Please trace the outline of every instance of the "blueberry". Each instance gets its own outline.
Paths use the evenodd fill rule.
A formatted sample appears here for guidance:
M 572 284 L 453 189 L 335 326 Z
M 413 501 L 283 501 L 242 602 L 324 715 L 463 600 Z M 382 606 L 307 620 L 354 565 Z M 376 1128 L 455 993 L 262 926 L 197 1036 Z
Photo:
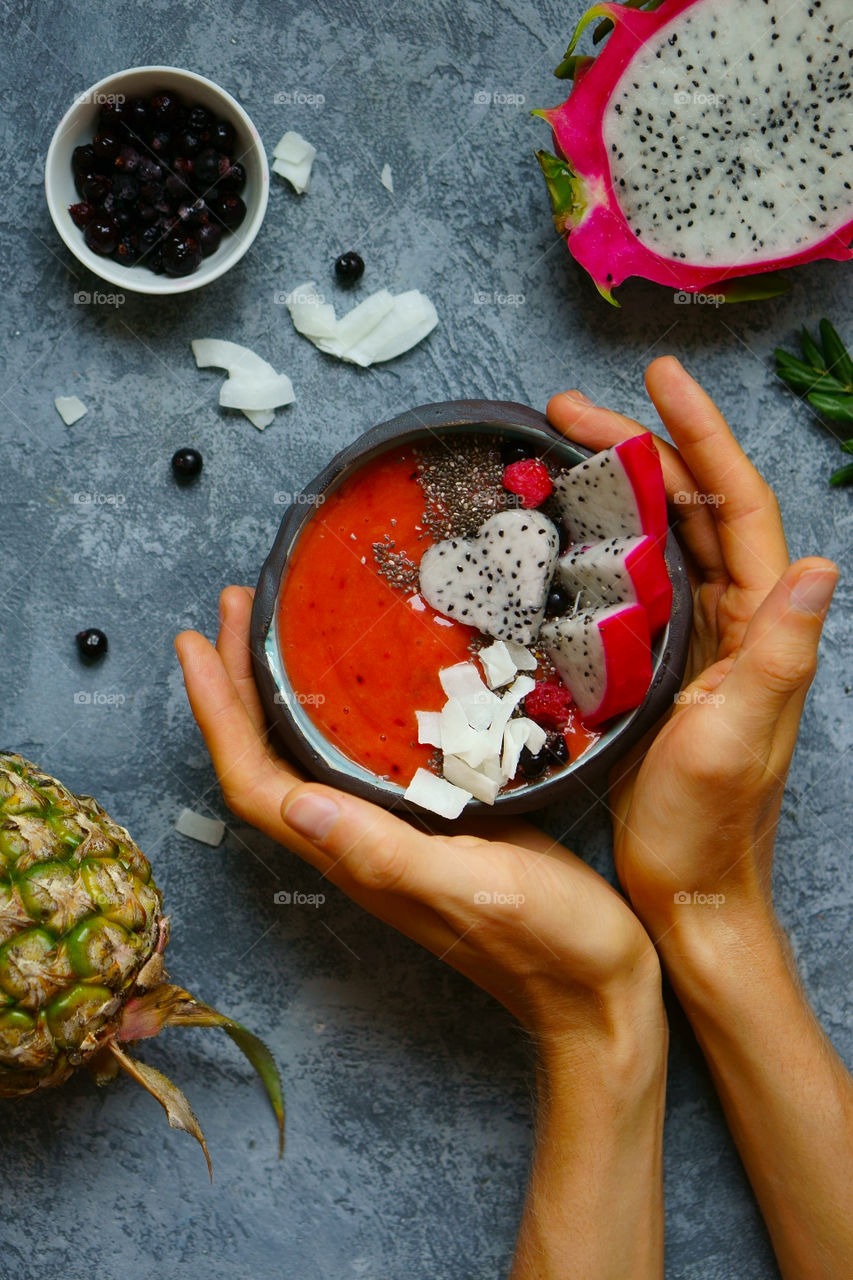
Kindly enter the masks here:
M 84 238 L 87 245 L 93 252 L 105 256 L 111 254 L 117 246 L 119 238 L 119 227 L 112 217 L 99 214 L 86 225 L 84 232 Z
M 177 201 L 181 202 L 192 201 L 195 195 L 183 176 L 176 173 L 170 173 L 165 182 L 165 189 L 166 195 Z
M 201 473 L 203 466 L 203 460 L 201 455 L 195 448 L 185 447 L 176 451 L 171 460 L 172 470 L 179 483 L 187 483 L 192 481 Z
M 121 118 L 123 127 L 129 135 L 135 138 L 142 138 L 147 137 L 149 130 L 148 110 L 146 101 L 140 97 L 128 101 L 124 104 Z
M 546 616 L 551 617 L 561 616 L 568 612 L 572 602 L 572 598 L 569 592 L 561 585 L 553 585 L 550 590 L 547 597 L 545 610 Z
M 233 126 L 227 121 L 219 119 L 213 127 L 211 137 L 213 145 L 229 156 L 233 153 L 236 143 L 236 134 Z
M 194 236 L 174 234 L 166 239 L 163 248 L 163 263 L 166 273 L 173 277 L 182 277 L 190 274 L 196 270 L 202 261 L 202 254 L 197 240 Z
M 246 174 L 244 166 L 238 161 L 229 166 L 225 172 L 220 177 L 217 185 L 219 190 L 228 194 L 241 192 L 246 183 Z
M 565 739 L 562 734 L 558 734 L 548 741 L 544 750 L 548 757 L 550 763 L 556 766 L 562 766 L 568 763 L 570 758 L 570 754 Z
M 121 149 L 119 153 L 115 158 L 113 164 L 116 171 L 120 173 L 129 175 L 137 173 L 142 158 L 139 151 L 133 147 L 125 145 Z
M 202 106 L 198 105 L 190 108 L 186 118 L 186 126 L 194 132 L 200 134 L 211 130 L 213 126 L 213 118 L 210 112 Z
M 246 215 L 246 206 L 240 196 L 232 194 L 219 196 L 215 198 L 210 204 L 211 211 L 215 218 L 219 220 L 226 229 L 233 230 L 240 226 Z
M 534 451 L 532 447 L 516 439 L 508 439 L 500 446 L 500 455 L 503 465 L 507 466 L 519 461 L 525 460 L 534 456 Z
M 340 282 L 349 285 L 354 284 L 363 274 L 365 265 L 360 255 L 354 251 L 347 251 L 339 256 L 334 265 L 335 273 Z
M 99 132 L 114 131 L 123 120 L 125 102 L 116 98 L 110 98 L 100 106 L 98 126 Z
M 176 147 L 180 154 L 186 156 L 194 156 L 202 146 L 202 136 L 200 132 L 195 131 L 191 128 L 186 128 L 179 133 L 176 138 Z
M 212 222 L 209 219 L 201 222 L 198 228 L 197 237 L 203 257 L 208 257 L 218 249 L 222 238 L 222 229 L 218 223 Z
M 160 275 L 165 274 L 165 268 L 163 258 L 162 246 L 158 246 L 147 253 L 145 258 L 144 263 L 153 274 Z
M 95 155 L 94 150 L 91 144 L 76 146 L 72 153 L 72 169 L 75 174 L 79 173 L 85 175 L 92 173 L 95 165 Z
M 69 213 L 75 225 L 81 229 L 85 228 L 95 215 L 95 208 L 87 202 L 83 201 L 69 206 Z
M 113 256 L 116 261 L 125 266 L 132 266 L 138 261 L 140 254 L 137 237 L 131 232 L 123 231 L 114 251 Z
M 83 659 L 90 662 L 102 657 L 106 654 L 108 647 L 107 636 L 99 629 L 87 629 L 77 633 L 75 638 L 79 653 Z
M 92 147 L 97 161 L 112 160 L 119 154 L 121 143 L 117 132 L 110 130 L 102 133 L 98 133 L 93 137 Z
M 163 129 L 158 129 L 152 133 L 149 143 L 150 150 L 156 157 L 165 159 L 172 153 L 173 147 L 173 140 L 171 132 Z
M 212 186 L 218 181 L 220 174 L 227 166 L 227 159 L 211 148 L 206 148 L 198 153 L 194 160 L 193 167 L 194 176 L 197 184 L 206 189 Z
M 144 183 L 158 183 L 162 182 L 164 176 L 164 172 L 160 163 L 153 156 L 147 155 L 143 155 L 140 160 L 137 172 L 138 179 Z
M 559 554 L 563 555 L 571 544 L 571 539 L 568 530 L 564 525 L 560 524 L 558 527 L 559 543 Z
M 534 780 L 542 775 L 551 762 L 548 757 L 547 747 L 543 747 L 535 756 L 527 747 L 523 747 L 519 759 L 519 766 L 524 777 L 529 780 Z
M 156 226 L 148 225 L 138 234 L 138 244 L 141 256 L 148 254 L 160 243 L 161 237 L 161 232 Z
M 134 178 L 120 173 L 113 181 L 112 190 L 117 203 L 125 205 L 133 204 L 138 200 L 139 192 L 139 185 Z
M 102 205 L 106 197 L 110 193 L 112 185 L 110 179 L 100 174 L 92 174 L 83 181 L 80 189 L 84 199 L 89 203 L 97 207 Z
M 179 102 L 175 95 L 168 90 L 159 90 L 149 98 L 148 107 L 148 118 L 157 130 L 166 128 L 175 120 L 179 107 Z

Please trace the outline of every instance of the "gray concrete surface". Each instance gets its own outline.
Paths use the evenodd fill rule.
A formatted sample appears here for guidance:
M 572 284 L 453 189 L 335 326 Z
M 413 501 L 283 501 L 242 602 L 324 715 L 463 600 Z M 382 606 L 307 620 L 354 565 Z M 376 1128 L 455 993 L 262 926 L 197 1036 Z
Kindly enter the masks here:
M 83 1077 L 56 1093 L 0 1108 L 2 1277 L 173 1276 L 220 1280 L 487 1280 L 507 1273 L 531 1149 L 531 1056 L 522 1034 L 487 996 L 329 889 L 322 909 L 275 907 L 276 889 L 316 889 L 315 873 L 225 812 L 208 758 L 187 708 L 170 639 L 186 625 L 214 632 L 217 593 L 226 582 L 253 582 L 281 515 L 274 494 L 304 484 L 334 450 L 380 419 L 422 402 L 482 394 L 542 405 L 550 393 L 571 384 L 650 423 L 641 371 L 651 355 L 673 351 L 710 386 L 781 499 L 792 551 L 850 558 L 851 494 L 826 487 L 838 448 L 770 376 L 770 351 L 825 313 L 853 340 L 850 268 L 826 263 L 801 271 L 784 300 L 727 310 L 677 305 L 655 288 L 631 285 L 618 312 L 604 305 L 555 239 L 533 152 L 548 132 L 528 111 L 565 96 L 551 76 L 582 3 L 529 0 L 227 5 L 206 0 L 144 0 L 137 4 L 2 0 L 2 389 L 3 740 L 102 801 L 151 855 L 172 916 L 171 975 L 265 1035 L 283 1068 L 289 1111 L 287 1156 L 278 1164 L 269 1108 L 232 1045 L 212 1032 L 168 1032 L 143 1055 L 185 1086 L 209 1138 L 216 1175 L 211 1189 L 196 1145 L 168 1129 L 155 1102 L 127 1082 L 99 1092 Z M 98 286 L 64 249 L 49 221 L 41 187 L 44 155 L 54 125 L 76 92 L 120 67 L 159 62 L 195 68 L 240 97 L 270 149 L 285 128 L 297 128 L 319 148 L 310 192 L 300 199 L 276 178 L 262 234 L 240 267 L 207 289 L 169 302 L 130 296 L 120 308 L 73 304 L 74 291 Z M 850 579 L 844 576 L 829 623 L 784 806 L 777 871 L 778 902 L 822 1022 L 851 1061 Z M 777 1274 L 766 1236 L 693 1039 L 675 1010 L 666 1143 L 668 1275 L 683 1280 L 767 1280 Z M 419 287 L 435 299 L 442 325 L 419 349 L 367 373 L 328 359 L 295 334 L 275 294 L 310 276 L 329 286 L 332 259 L 355 246 L 368 263 L 361 289 Z M 243 341 L 292 375 L 298 398 L 264 435 L 216 404 L 217 376 L 194 369 L 189 339 L 204 335 Z M 612 871 L 604 813 L 541 815 L 606 875 Z M 171 824 L 184 804 L 228 819 L 228 838 L 216 851 L 176 835 Z M 198 445 L 206 458 L 202 483 L 182 492 L 170 480 L 169 457 L 180 444 Z M 110 635 L 104 664 L 87 670 L 76 661 L 73 633 L 94 624 Z M 53 396 L 74 392 L 90 407 L 70 430 L 55 414 Z M 323 106 L 276 104 L 280 94 L 323 94 Z M 383 162 L 393 166 L 394 196 L 378 183 Z

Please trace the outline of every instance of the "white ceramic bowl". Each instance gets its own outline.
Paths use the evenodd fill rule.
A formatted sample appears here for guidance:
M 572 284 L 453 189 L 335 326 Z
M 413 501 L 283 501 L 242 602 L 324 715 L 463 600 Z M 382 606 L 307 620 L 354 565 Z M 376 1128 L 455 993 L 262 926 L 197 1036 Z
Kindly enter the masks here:
M 233 97 L 212 81 L 193 72 L 166 66 L 143 66 L 120 71 L 101 80 L 79 95 L 57 126 L 49 147 L 45 167 L 45 190 L 50 215 L 63 241 L 79 261 L 99 276 L 122 290 L 163 295 L 192 291 L 220 277 L 244 256 L 257 234 L 265 214 L 269 191 L 269 169 L 261 138 L 248 115 Z M 158 276 L 142 265 L 129 267 L 92 252 L 68 213 L 68 206 L 81 200 L 74 183 L 70 156 L 76 146 L 90 142 L 96 131 L 100 106 L 111 95 L 123 94 L 125 98 L 146 97 L 160 87 L 171 89 L 187 104 L 200 104 L 231 123 L 237 134 L 236 156 L 246 169 L 246 183 L 241 195 L 248 209 L 242 225 L 234 231 L 224 233 L 219 250 L 203 260 L 197 271 L 186 277 Z

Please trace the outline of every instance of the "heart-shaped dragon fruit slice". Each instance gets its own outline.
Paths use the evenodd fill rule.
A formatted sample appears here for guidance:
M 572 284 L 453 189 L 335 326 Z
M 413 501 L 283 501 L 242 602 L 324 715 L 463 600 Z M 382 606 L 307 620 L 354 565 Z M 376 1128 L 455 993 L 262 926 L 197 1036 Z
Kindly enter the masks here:
M 540 513 L 533 511 L 510 510 L 493 516 L 482 525 L 474 537 L 466 539 L 451 539 L 432 545 L 423 555 L 420 566 L 420 591 L 429 604 L 439 612 L 455 620 L 475 627 L 492 637 L 527 645 L 535 638 L 542 620 L 559 548 L 559 534 L 553 523 Z
M 576 616 L 565 616 L 546 623 L 541 629 L 540 639 L 586 723 L 593 726 L 638 706 L 648 690 L 653 675 L 649 631 L 645 610 L 638 604 L 619 604 Z
M 594 5 L 580 21 L 557 76 L 574 79 L 573 91 L 562 106 L 538 113 L 551 124 L 557 156 L 539 151 L 558 230 L 606 299 L 626 277 L 641 276 L 686 294 L 703 292 L 733 299 L 773 295 L 786 286 L 778 277 L 750 281 L 743 279 L 823 258 L 845 261 L 853 257 L 853 201 L 850 39 L 850 0 L 634 0 Z M 575 56 L 577 42 L 589 23 L 603 21 L 609 34 L 596 58 Z

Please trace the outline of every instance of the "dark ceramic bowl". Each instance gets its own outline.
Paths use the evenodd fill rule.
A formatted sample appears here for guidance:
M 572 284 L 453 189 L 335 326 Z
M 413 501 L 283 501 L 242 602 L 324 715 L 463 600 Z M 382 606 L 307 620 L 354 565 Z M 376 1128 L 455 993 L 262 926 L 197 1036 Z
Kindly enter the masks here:
M 376 775 L 344 756 L 314 725 L 290 687 L 279 646 L 277 620 L 280 591 L 293 547 L 318 506 L 316 499 L 331 492 L 366 463 L 390 447 L 448 434 L 480 433 L 524 440 L 563 465 L 573 465 L 591 454 L 555 431 L 541 413 L 518 403 L 464 400 L 422 406 L 372 428 L 338 454 L 286 511 L 272 549 L 261 570 L 252 613 L 251 644 L 254 671 L 266 715 L 285 755 L 316 779 L 391 808 L 403 808 L 422 817 L 423 811 L 403 800 L 404 787 Z M 591 799 L 605 794 L 607 771 L 669 710 L 680 687 L 685 668 L 692 621 L 692 599 L 682 550 L 671 531 L 664 552 L 674 591 L 670 623 L 653 646 L 653 681 L 640 707 L 611 721 L 597 743 L 558 773 L 498 795 L 494 807 L 471 800 L 464 811 L 513 813 L 532 810 L 574 795 Z

